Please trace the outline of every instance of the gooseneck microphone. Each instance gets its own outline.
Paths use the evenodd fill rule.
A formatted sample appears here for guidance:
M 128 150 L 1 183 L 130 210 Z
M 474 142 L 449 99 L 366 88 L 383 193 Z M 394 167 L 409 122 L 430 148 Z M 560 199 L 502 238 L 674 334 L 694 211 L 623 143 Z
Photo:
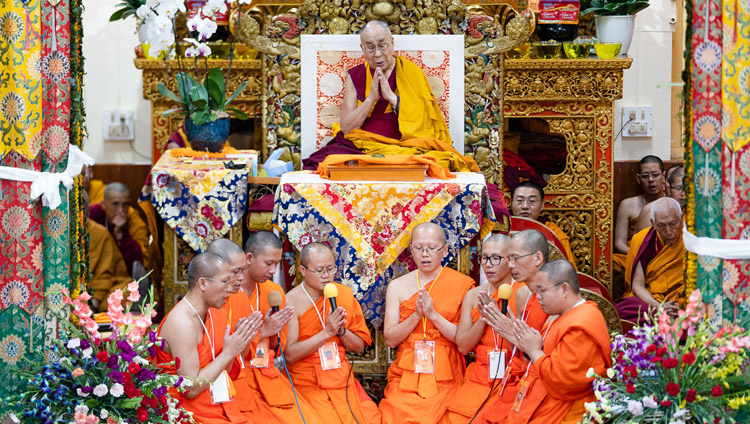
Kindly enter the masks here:
M 512 294 L 512 286 L 506 283 L 501 285 L 498 289 L 498 295 L 501 300 L 501 311 L 503 315 L 507 315 L 508 302 Z
M 271 307 L 272 311 L 272 315 L 275 313 L 279 312 L 279 308 L 282 302 L 282 294 L 276 291 L 271 291 L 268 295 L 268 303 Z

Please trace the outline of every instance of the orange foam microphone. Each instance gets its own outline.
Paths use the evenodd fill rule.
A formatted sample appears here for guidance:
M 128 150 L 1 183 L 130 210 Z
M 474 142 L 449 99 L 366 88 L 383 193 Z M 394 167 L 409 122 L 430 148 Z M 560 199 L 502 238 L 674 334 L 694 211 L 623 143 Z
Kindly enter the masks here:
M 501 285 L 498 289 L 498 295 L 502 302 L 501 309 L 502 314 L 507 315 L 508 301 L 512 295 L 512 286 L 506 283 Z
M 268 299 L 267 297 L 268 302 L 272 309 L 272 314 L 278 312 L 281 304 L 282 302 L 282 294 L 276 291 L 271 291 L 268 295 Z

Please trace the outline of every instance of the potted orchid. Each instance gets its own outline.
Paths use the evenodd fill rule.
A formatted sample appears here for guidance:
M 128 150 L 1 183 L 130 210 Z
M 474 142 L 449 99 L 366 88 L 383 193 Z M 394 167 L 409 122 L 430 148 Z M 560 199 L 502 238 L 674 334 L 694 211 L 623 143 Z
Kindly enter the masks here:
M 238 0 L 207 0 L 203 6 L 187 21 L 188 30 L 196 37 L 182 39 L 188 46 L 185 50 L 184 56 L 194 61 L 194 76 L 189 73 L 184 65 L 182 57 L 177 57 L 179 71 L 176 76 L 178 92 L 170 91 L 162 81 L 158 85 L 158 89 L 161 94 L 180 105 L 180 107 L 166 111 L 164 115 L 178 113 L 185 117 L 185 129 L 192 148 L 199 151 L 217 152 L 222 150 L 229 132 L 229 118 L 248 119 L 248 115 L 238 109 L 229 107 L 230 103 L 243 91 L 248 82 L 243 82 L 234 93 L 227 97 L 227 88 L 230 78 L 234 48 L 233 39 L 229 49 L 229 64 L 225 78 L 223 70 L 217 67 L 209 68 L 207 58 L 212 54 L 211 49 L 206 42 L 217 30 L 216 15 L 227 13 L 227 3 L 233 3 Z M 147 0 L 145 4 L 137 9 L 136 14 L 143 23 L 149 47 L 149 56 L 155 57 L 163 53 L 167 53 L 179 44 L 175 37 L 175 19 L 178 14 L 186 12 L 185 0 Z M 240 4 L 249 4 L 251 0 L 239 0 Z M 238 19 L 241 19 L 240 8 L 237 8 Z
M 175 423 L 192 422 L 191 414 L 181 407 L 181 401 L 173 396 L 176 392 L 185 393 L 188 382 L 181 377 L 163 373 L 155 360 L 157 346 L 163 346 L 163 339 L 158 339 L 151 320 L 156 315 L 152 289 L 140 315 L 131 312 L 131 305 L 140 300 L 137 281 L 128 286 L 129 295 L 125 298 L 122 290 L 115 290 L 108 298 L 108 309 L 106 315 L 111 323 L 108 333 L 100 332 L 100 327 L 87 303 L 91 296 L 84 292 L 74 300 L 63 293 L 66 303 L 72 305 L 75 325 L 65 316 L 59 319 L 62 329 L 59 338 L 52 340 L 49 348 L 38 353 L 47 360 L 39 363 L 29 361 L 16 372 L 28 379 L 28 387 L 25 392 L 11 396 L 5 402 L 13 413 L 11 421 L 28 423 L 56 423 L 60 422 L 91 423 Z M 123 309 L 123 299 L 127 303 Z
M 656 318 L 652 318 L 652 322 L 635 328 L 627 335 L 615 335 L 612 344 L 613 367 L 606 371 L 606 376 L 597 376 L 591 368 L 588 375 L 596 377 L 593 383 L 597 400 L 586 404 L 587 413 L 583 423 L 599 422 L 614 423 L 661 423 L 665 424 L 708 423 L 731 423 L 738 422 L 726 411 L 735 410 L 750 404 L 750 382 L 742 370 L 742 364 L 747 358 L 750 345 L 750 331 L 734 326 L 713 331 L 704 315 L 704 307 L 699 290 L 694 290 L 684 311 L 680 310 L 677 318 L 672 318 L 661 308 Z

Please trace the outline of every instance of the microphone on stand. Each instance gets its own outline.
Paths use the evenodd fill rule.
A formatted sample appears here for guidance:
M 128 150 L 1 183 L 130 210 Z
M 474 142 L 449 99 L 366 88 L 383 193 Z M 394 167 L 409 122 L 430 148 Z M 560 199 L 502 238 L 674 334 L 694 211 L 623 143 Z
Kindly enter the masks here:
M 337 308 L 336 298 L 338 294 L 338 290 L 336 286 L 332 283 L 327 283 L 324 287 L 324 295 L 330 302 L 333 313 Z M 346 330 L 344 326 L 338 330 L 339 335 L 343 335 Z
M 282 296 L 279 292 L 275 291 L 271 291 L 268 295 L 268 302 L 271 307 L 272 311 L 271 315 L 275 314 L 275 313 L 279 312 L 279 308 L 282 302 Z
M 501 300 L 501 311 L 503 315 L 507 315 L 508 301 L 512 295 L 512 287 L 507 283 L 501 285 L 498 289 L 498 295 Z

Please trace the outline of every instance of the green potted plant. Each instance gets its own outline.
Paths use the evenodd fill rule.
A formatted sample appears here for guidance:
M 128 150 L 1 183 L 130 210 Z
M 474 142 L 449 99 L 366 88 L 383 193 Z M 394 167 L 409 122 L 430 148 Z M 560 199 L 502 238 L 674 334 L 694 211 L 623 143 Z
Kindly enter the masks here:
M 581 2 L 582 15 L 593 13 L 595 17 L 596 34 L 598 39 L 602 41 L 617 41 L 621 42 L 620 54 L 626 54 L 631 43 L 634 27 L 635 14 L 649 6 L 649 0 L 587 0 Z
M 223 72 L 218 66 L 210 69 L 206 69 L 205 76 L 202 83 L 198 83 L 195 78 L 183 71 L 178 73 L 176 77 L 179 95 L 169 90 L 162 81 L 156 86 L 161 94 L 180 105 L 181 107 L 165 111 L 164 115 L 179 113 L 185 117 L 185 129 L 192 148 L 197 151 L 217 152 L 221 150 L 229 133 L 230 116 L 239 119 L 247 119 L 248 115 L 242 111 L 228 106 L 244 89 L 248 82 L 243 82 L 232 95 L 226 98 L 226 92 L 228 80 L 224 78 Z
M 146 0 L 123 0 L 114 7 L 119 8 L 110 16 L 109 21 L 111 22 L 119 20 L 124 20 L 131 16 L 135 16 L 137 9 L 146 4 Z

